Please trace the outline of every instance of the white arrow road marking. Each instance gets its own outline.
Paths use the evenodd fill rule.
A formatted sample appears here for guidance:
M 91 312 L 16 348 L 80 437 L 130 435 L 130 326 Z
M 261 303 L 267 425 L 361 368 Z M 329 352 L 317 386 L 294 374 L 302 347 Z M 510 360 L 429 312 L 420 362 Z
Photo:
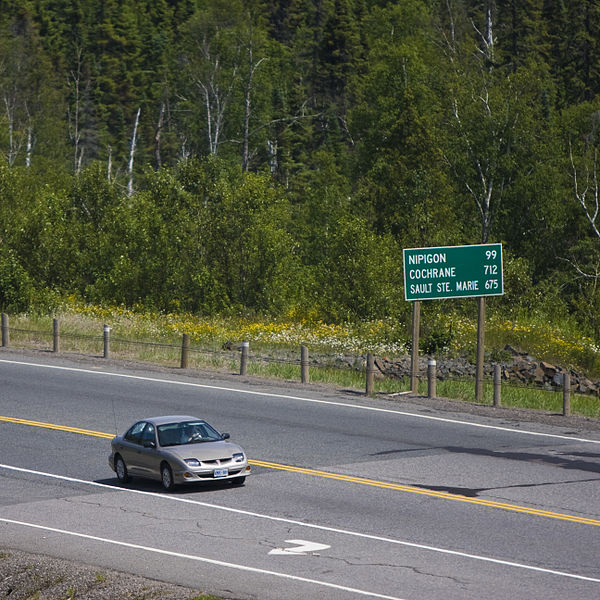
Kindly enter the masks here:
M 305 555 L 308 553 L 312 553 L 329 548 L 330 546 L 324 544 L 302 540 L 285 540 L 287 543 L 298 544 L 298 546 L 289 548 L 277 548 L 270 551 L 269 554 L 274 555 Z

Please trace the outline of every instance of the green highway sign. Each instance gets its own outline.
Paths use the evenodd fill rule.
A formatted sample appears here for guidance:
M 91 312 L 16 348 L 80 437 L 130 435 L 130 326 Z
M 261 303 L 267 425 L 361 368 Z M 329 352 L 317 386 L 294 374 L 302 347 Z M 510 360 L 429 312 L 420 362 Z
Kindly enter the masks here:
M 409 301 L 435 299 L 503 295 L 502 243 L 462 246 L 452 246 L 432 248 L 403 249 L 405 299 Z

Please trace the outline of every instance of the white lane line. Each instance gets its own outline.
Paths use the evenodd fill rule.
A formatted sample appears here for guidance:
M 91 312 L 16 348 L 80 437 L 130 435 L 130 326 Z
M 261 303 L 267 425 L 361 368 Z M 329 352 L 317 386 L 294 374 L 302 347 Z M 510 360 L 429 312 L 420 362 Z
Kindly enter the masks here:
M 309 403 L 329 405 L 368 411 L 385 413 L 414 418 L 499 431 L 534 436 L 595 444 L 600 444 L 600 440 L 581 438 L 557 434 L 543 433 L 485 424 L 407 412 L 363 405 L 301 397 L 289 395 L 255 391 L 219 386 L 134 375 L 54 365 L 47 365 L 20 361 L 0 359 L 0 363 L 14 364 L 26 366 L 98 375 L 172 385 L 176 385 L 231 392 L 234 393 L 299 401 Z
M 105 543 L 123 547 L 191 560 L 243 571 L 282 578 L 353 593 L 360 595 L 387 600 L 403 600 L 398 597 L 389 596 L 319 580 L 306 578 L 290 574 L 257 568 L 239 564 L 226 562 L 199 556 L 187 554 L 111 539 L 94 536 L 77 532 L 44 526 L 37 524 L 9 519 L 0 517 L 0 522 L 33 528 L 41 530 Z
M 499 559 L 410 542 L 348 530 L 315 524 L 238 509 L 199 501 L 187 498 L 174 497 L 159 493 L 111 486 L 106 484 L 12 466 L 0 463 L 0 468 L 80 484 L 101 488 L 115 492 L 120 492 L 153 497 L 168 501 L 179 502 L 246 516 L 284 523 L 290 525 L 302 527 L 381 542 L 454 556 L 516 568 L 592 582 L 600 584 L 600 579 L 566 572 L 560 571 Z

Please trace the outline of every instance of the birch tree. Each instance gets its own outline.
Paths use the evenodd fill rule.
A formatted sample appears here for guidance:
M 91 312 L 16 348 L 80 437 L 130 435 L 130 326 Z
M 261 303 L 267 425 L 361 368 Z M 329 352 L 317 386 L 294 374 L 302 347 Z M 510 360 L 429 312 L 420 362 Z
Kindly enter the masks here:
M 261 64 L 269 58 L 265 56 L 256 59 L 254 54 L 255 44 L 252 34 L 252 30 L 250 30 L 250 35 L 246 46 L 247 64 L 247 68 L 246 81 L 244 93 L 244 114 L 242 138 L 242 167 L 243 171 L 247 171 L 250 163 L 250 125 L 252 114 L 253 105 L 252 101 L 254 85 L 253 86 L 255 75 Z
M 247 171 L 257 148 L 256 143 L 252 148 L 252 139 L 270 123 L 270 114 L 263 114 L 271 84 L 270 77 L 263 77 L 265 67 L 269 62 L 269 43 L 260 2 L 249 2 L 216 0 L 203 4 L 190 20 L 187 30 L 183 60 L 186 74 L 191 85 L 182 98 L 191 115 L 196 115 L 201 108 L 200 129 L 208 155 L 217 155 L 225 142 L 231 148 L 238 148 L 243 170 Z M 199 127 L 195 123 L 191 129 Z
M 197 11 L 188 23 L 183 62 L 185 71 L 193 87 L 182 98 L 194 115 L 196 106 L 201 107 L 203 117 L 200 129 L 204 131 L 205 145 L 208 154 L 216 155 L 224 139 L 227 122 L 228 111 L 235 92 L 240 86 L 241 43 L 235 31 L 237 7 L 235 2 L 227 6 L 222 2 L 214 2 Z
M 584 322 L 591 326 L 596 337 L 600 336 L 600 179 L 599 173 L 600 123 L 600 111 L 597 106 L 592 106 L 587 103 L 578 108 L 583 116 L 568 141 L 568 148 L 572 189 L 572 198 L 576 201 L 575 205 L 579 208 L 578 214 L 584 216 L 584 229 L 580 231 L 578 237 L 565 258 L 574 273 L 578 292 L 574 297 L 572 302 L 584 318 Z
M 135 153 L 137 142 L 137 135 L 141 109 L 139 106 L 138 108 L 135 119 L 132 136 L 130 144 L 130 148 L 128 166 L 128 177 L 127 194 L 130 198 L 133 194 L 133 181 L 134 161 Z
M 473 202 L 479 220 L 479 236 L 482 243 L 487 242 L 506 189 L 510 185 L 516 170 L 514 158 L 517 131 L 522 118 L 525 90 L 522 78 L 497 65 L 496 39 L 494 33 L 494 2 L 486 2 L 480 25 L 471 19 L 472 34 L 459 40 L 454 36 L 456 20 L 460 18 L 449 0 L 447 6 L 452 15 L 449 21 L 453 27 L 450 32 L 442 37 L 451 75 L 448 98 L 446 123 L 448 127 L 446 142 L 443 152 L 444 159 L 457 185 Z
M 600 239 L 600 193 L 598 175 L 598 149 L 595 147 L 589 151 L 589 155 L 586 162 L 583 166 L 581 174 L 576 167 L 571 143 L 569 143 L 569 156 L 571 167 L 571 172 L 573 183 L 573 193 L 575 198 L 579 204 L 593 233 L 596 238 Z M 593 276 L 598 278 L 598 272 Z M 584 275 L 582 271 L 579 272 Z
M 82 48 L 78 48 L 76 52 L 76 62 L 75 69 L 70 72 L 69 77 L 69 85 L 71 92 L 71 102 L 68 112 L 68 122 L 69 136 L 73 149 L 73 172 L 77 175 L 81 173 L 82 164 L 85 148 L 82 142 L 82 136 L 83 130 L 82 123 L 83 107 L 86 95 L 89 90 L 89 78 L 86 83 L 83 79 Z

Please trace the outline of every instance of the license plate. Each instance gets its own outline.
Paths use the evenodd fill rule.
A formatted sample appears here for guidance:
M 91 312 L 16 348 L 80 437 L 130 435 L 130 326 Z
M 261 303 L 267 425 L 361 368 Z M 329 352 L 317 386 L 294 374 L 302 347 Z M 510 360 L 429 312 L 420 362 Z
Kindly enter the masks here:
M 213 475 L 216 478 L 220 477 L 224 477 L 228 476 L 228 469 L 221 469 L 217 470 L 214 470 Z

